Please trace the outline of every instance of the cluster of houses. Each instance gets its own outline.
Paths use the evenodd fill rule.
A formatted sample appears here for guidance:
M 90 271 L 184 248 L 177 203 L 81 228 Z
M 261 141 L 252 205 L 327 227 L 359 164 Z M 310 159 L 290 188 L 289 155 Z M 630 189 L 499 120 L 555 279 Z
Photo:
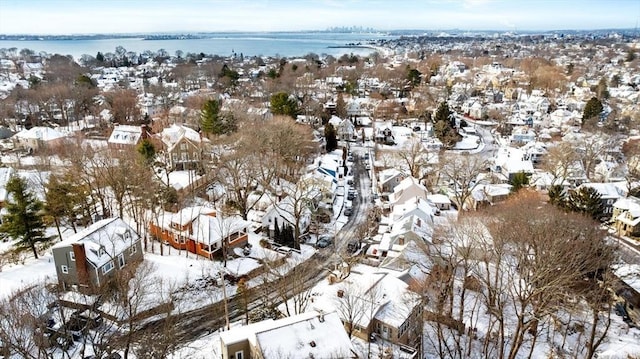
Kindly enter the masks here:
M 530 185 L 543 192 L 558 183 L 568 189 L 591 187 L 600 194 L 606 217 L 619 236 L 640 236 L 640 198 L 628 196 L 629 184 L 619 172 L 623 160 L 608 150 L 597 159 L 593 177 L 579 160 L 560 178 L 541 169 L 549 149 L 562 140 L 580 149 L 585 136 L 580 130 L 582 110 L 601 79 L 589 72 L 568 84 L 565 94 L 527 88 L 526 74 L 496 61 L 475 67 L 445 56 L 443 64 L 430 75 L 428 85 L 408 98 L 401 95 L 406 89 L 370 75 L 356 79 L 351 95 L 345 94 L 346 118 L 336 116 L 338 88 L 343 88 L 358 70 L 353 66 L 339 65 L 331 75 L 309 81 L 315 99 L 322 103 L 341 142 L 369 141 L 390 147 L 400 141 L 393 127 L 404 121 L 411 123 L 428 96 L 446 102 L 466 119 L 482 125 L 497 120 L 494 116 L 502 117 L 500 135 L 494 135 L 498 147 L 491 161 L 491 179 L 479 177 L 464 208 L 474 209 L 503 201 L 511 193 L 511 183 L 518 174 L 528 175 Z M 361 247 L 362 264 L 340 264 L 313 291 L 306 313 L 232 329 L 221 336 L 223 358 L 312 357 L 356 357 L 350 336 L 397 345 L 405 353 L 394 353 L 399 357 L 413 357 L 421 339 L 424 304 L 411 288 L 417 284 L 427 282 L 436 265 L 428 256 L 428 247 L 436 242 L 434 228 L 457 218 L 457 209 L 449 195 L 430 192 L 421 182 L 398 168 L 367 165 L 374 177 L 378 225 Z M 191 206 L 161 213 L 147 225 L 149 236 L 171 247 L 209 260 L 250 254 L 252 235 L 272 238 L 285 226 L 296 227 L 298 233 L 317 232 L 318 222 L 333 222 L 351 206 L 346 196 L 353 182 L 351 167 L 354 162 L 335 154 L 323 154 L 314 161 L 297 183 L 281 182 L 279 193 L 264 193 L 246 219 L 206 206 Z M 209 142 L 186 123 L 198 115 L 180 104 L 180 99 L 213 86 L 207 78 L 189 78 L 181 82 L 166 80 L 177 64 L 148 62 L 132 67 L 99 67 L 90 75 L 102 92 L 123 86 L 138 90 L 137 104 L 142 116 L 166 116 L 162 129 L 122 124 L 113 126 L 105 145 L 113 150 L 133 149 L 146 139 L 165 157 L 168 183 L 180 190 L 209 186 L 209 180 L 197 175 L 208 155 Z M 127 268 L 144 259 L 140 235 L 120 218 L 102 219 L 51 247 L 61 288 L 91 293 L 99 289 L 120 269 Z M 609 97 L 617 102 L 619 116 L 634 116 L 637 112 L 639 76 L 624 65 L 623 52 L 604 62 L 605 50 L 596 46 L 596 59 L 605 64 L 601 71 L 617 77 L 618 84 L 609 86 Z M 69 136 L 63 128 L 37 126 L 14 133 L 7 128 L 0 128 L 0 136 L 13 147 L 30 153 L 57 146 Z M 268 97 L 261 88 L 246 91 L 253 104 L 243 104 L 243 110 L 268 120 Z M 249 84 L 275 65 L 259 65 L 247 59 L 240 73 L 240 87 Z M 590 60 L 583 56 L 580 48 L 570 45 L 557 63 L 588 66 Z M 165 99 L 144 91 L 150 85 L 158 85 L 173 93 L 176 104 L 168 107 Z M 390 68 L 420 65 L 417 58 L 398 54 L 385 65 Z M 17 84 L 29 87 L 21 77 L 9 75 L 0 84 L 0 96 L 6 94 Z M 0 208 L 7 197 L 4 186 L 12 173 L 9 168 L 0 168 Z M 171 183 L 170 171 L 194 171 L 196 175 L 184 183 Z M 22 65 L 23 77 L 42 76 L 42 63 Z M 354 316 L 346 315 L 343 302 L 354 297 L 361 314 Z M 223 107 L 242 101 L 223 94 Z M 531 55 L 527 46 L 520 46 L 515 56 L 525 57 Z M 317 118 L 298 116 L 298 121 L 317 125 Z M 0 67 L 17 70 L 12 61 L 2 59 Z M 605 104 L 603 122 L 612 109 Z M 375 64 L 369 59 L 363 69 L 372 69 Z M 110 118 L 108 109 L 100 117 Z M 201 69 L 206 63 L 200 60 L 197 65 Z M 293 58 L 292 63 L 307 61 Z

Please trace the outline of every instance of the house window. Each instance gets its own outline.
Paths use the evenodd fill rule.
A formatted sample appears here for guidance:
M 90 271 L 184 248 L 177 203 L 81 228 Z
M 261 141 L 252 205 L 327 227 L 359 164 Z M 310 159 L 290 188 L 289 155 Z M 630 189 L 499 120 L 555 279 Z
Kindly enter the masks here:
M 124 239 L 127 240 L 131 240 L 131 234 L 128 230 L 124 232 Z
M 187 161 L 188 159 L 188 153 L 186 152 L 182 152 L 181 155 L 182 161 Z
M 235 353 L 235 359 L 244 359 L 243 352 L 244 351 L 239 351 Z
M 102 268 L 102 270 L 103 274 L 107 274 L 109 272 L 114 268 L 114 264 L 113 261 L 108 261 Z
M 137 252 L 137 248 L 136 244 L 133 244 L 130 248 L 129 250 L 131 255 L 135 254 Z
M 186 150 L 187 148 L 187 147 L 186 143 L 181 143 L 180 145 L 180 149 L 182 150 Z
M 125 261 L 124 254 L 120 254 L 118 257 L 118 259 L 119 267 L 121 268 L 125 265 Z
M 71 252 L 69 252 L 69 257 L 71 261 L 75 261 L 75 255 L 73 251 Z
M 61 272 L 65 274 L 68 274 L 68 266 L 64 265 L 61 265 Z
M 104 248 L 101 247 L 99 250 L 99 256 L 101 256 L 105 255 L 105 251 Z

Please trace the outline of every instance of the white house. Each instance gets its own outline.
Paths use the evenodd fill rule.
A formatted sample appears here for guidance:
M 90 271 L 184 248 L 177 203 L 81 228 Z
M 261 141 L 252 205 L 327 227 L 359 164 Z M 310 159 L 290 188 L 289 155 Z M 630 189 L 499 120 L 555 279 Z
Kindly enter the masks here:
M 401 181 L 396 187 L 395 186 L 393 192 L 389 196 L 389 201 L 390 207 L 392 210 L 395 206 L 402 205 L 411 201 L 414 201 L 419 198 L 426 199 L 428 194 L 428 190 L 422 185 L 419 182 L 416 178 L 410 176 Z
M 311 219 L 311 210 L 304 206 L 303 199 L 294 200 L 291 196 L 288 196 L 283 199 L 269 206 L 266 210 L 262 220 L 262 227 L 268 231 L 268 236 L 273 238 L 276 224 L 281 231 L 286 226 L 294 228 L 297 223 L 301 234 L 306 232 L 309 226 Z
M 321 311 L 311 311 L 277 320 L 271 319 L 234 328 L 220 333 L 221 353 L 223 359 L 249 359 L 254 358 L 269 359 L 292 358 L 357 358 L 350 340 L 336 311 L 327 312 Z
M 15 148 L 20 148 L 32 151 L 36 151 L 48 147 L 54 147 L 62 143 L 62 142 L 66 136 L 62 133 L 50 127 L 37 126 L 27 130 L 23 130 L 15 134 L 12 138 Z

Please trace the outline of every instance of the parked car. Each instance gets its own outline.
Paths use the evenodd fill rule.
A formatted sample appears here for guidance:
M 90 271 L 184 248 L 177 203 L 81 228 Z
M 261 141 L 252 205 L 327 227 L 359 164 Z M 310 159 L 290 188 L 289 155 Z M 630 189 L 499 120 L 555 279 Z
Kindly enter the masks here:
M 345 208 L 344 212 L 343 212 L 345 216 L 351 216 L 353 212 L 351 207 L 346 207 L 348 208 Z
M 350 241 L 347 245 L 347 249 L 348 253 L 352 254 L 356 252 L 357 252 L 360 247 L 360 243 L 356 240 L 352 240 L 354 241 Z
M 326 248 L 330 246 L 333 242 L 333 238 L 332 237 L 327 235 L 324 235 L 320 237 L 316 243 L 316 246 L 319 248 Z

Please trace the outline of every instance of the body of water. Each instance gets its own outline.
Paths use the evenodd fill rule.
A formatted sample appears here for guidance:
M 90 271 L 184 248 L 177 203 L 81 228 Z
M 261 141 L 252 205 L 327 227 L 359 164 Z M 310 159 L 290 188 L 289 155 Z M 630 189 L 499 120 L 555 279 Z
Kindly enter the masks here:
M 375 50 L 368 48 L 346 48 L 338 47 L 351 43 L 360 43 L 365 46 L 368 41 L 392 38 L 383 34 L 363 33 L 295 32 L 288 33 L 279 32 L 272 33 L 222 33 L 208 34 L 196 39 L 176 39 L 146 40 L 142 38 L 127 38 L 75 40 L 0 40 L 0 48 L 30 49 L 38 53 L 43 51 L 50 54 L 72 55 L 77 60 L 84 54 L 94 56 L 99 52 L 105 53 L 114 52 L 117 46 L 122 46 L 128 51 L 142 53 L 148 50 L 155 51 L 163 49 L 173 56 L 178 49 L 186 53 L 201 53 L 228 56 L 234 54 L 248 56 L 275 56 L 290 57 L 301 56 L 311 53 L 338 56 L 346 54 L 366 55 Z

